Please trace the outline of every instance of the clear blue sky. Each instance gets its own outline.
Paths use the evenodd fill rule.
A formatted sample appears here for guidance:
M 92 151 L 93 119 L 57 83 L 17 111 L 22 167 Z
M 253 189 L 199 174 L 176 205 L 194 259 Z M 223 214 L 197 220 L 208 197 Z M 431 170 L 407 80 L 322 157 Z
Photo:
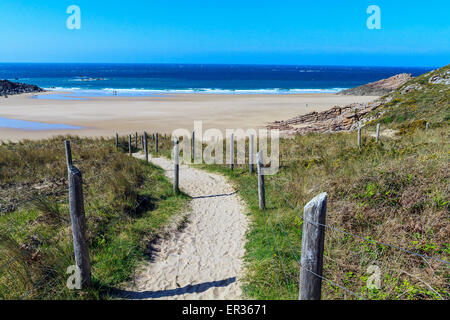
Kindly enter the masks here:
M 450 63 L 450 1 L 446 0 L 369 0 L 297 0 L 293 1 L 241 0 L 128 0 L 124 1 L 106 0 L 0 0 L 0 62 L 113 62 L 136 63 L 230 63 L 342 65 L 429 66 L 436 67 Z M 381 8 L 381 30 L 370 30 L 366 27 L 367 7 L 374 4 Z M 67 7 L 74 4 L 81 8 L 81 30 L 66 29 Z

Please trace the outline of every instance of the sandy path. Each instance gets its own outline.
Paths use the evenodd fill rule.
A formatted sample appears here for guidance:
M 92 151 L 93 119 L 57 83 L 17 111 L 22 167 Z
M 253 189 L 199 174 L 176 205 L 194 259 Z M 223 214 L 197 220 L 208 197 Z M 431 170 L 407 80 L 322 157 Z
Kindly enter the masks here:
M 147 262 L 137 270 L 135 280 L 126 287 L 126 298 L 137 299 L 241 299 L 240 278 L 243 267 L 242 257 L 245 253 L 245 232 L 247 228 L 247 221 L 240 198 L 235 191 L 223 176 L 181 165 L 180 170 L 180 189 L 192 197 L 191 206 L 192 211 L 189 216 L 187 225 L 184 229 L 155 245 L 155 252 L 152 256 L 153 261 Z M 173 179 L 173 162 L 165 158 L 154 158 L 150 160 L 165 170 L 168 177 Z

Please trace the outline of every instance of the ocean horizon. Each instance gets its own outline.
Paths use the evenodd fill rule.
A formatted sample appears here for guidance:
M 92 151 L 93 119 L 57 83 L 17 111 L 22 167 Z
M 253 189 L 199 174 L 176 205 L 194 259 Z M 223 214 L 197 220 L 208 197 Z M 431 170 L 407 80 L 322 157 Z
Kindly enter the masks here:
M 382 79 L 401 73 L 411 73 L 414 77 L 434 69 L 423 67 L 368 67 L 346 66 L 270 65 L 166 64 L 69 63 L 0 63 L 0 79 L 37 85 L 49 91 L 68 91 L 74 94 L 73 100 L 85 96 L 108 96 L 112 95 L 129 96 L 149 96 L 167 93 L 240 94 L 287 94 L 310 93 L 335 93 L 339 91 Z

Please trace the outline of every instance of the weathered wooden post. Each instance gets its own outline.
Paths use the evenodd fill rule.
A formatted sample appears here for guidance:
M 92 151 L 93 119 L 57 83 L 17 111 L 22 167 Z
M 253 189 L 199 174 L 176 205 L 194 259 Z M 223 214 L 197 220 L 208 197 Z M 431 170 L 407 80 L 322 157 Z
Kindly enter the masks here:
M 146 162 L 149 162 L 148 149 L 147 134 L 145 131 L 143 137 L 144 146 L 145 156 Z
M 194 163 L 195 159 L 195 131 L 192 131 L 191 149 L 192 157 L 192 163 Z
M 253 173 L 254 155 L 254 135 L 252 134 L 250 134 L 249 141 L 249 170 L 250 174 Z
M 70 141 L 66 140 L 65 141 L 66 162 L 67 166 L 68 167 L 72 166 L 72 157 Z
M 380 123 L 378 123 L 376 129 L 376 142 L 380 141 L 379 140 L 380 128 Z
M 132 151 L 131 138 L 132 140 L 131 135 L 129 135 L 128 144 L 129 150 L 129 154 L 131 157 L 132 153 Z
M 136 131 L 135 136 L 135 144 L 137 150 L 138 148 L 138 134 Z
M 72 165 L 72 158 L 70 145 L 70 141 L 65 140 L 67 166 L 68 170 L 69 194 L 69 200 L 70 216 L 72 227 L 73 244 L 75 257 L 75 262 L 81 278 L 81 288 L 85 288 L 91 285 L 91 270 L 89 253 L 86 238 L 86 229 L 84 203 L 82 185 L 82 174 L 76 167 Z
M 310 201 L 304 208 L 301 256 L 300 278 L 299 283 L 299 300 L 321 300 L 321 294 L 322 272 L 323 262 L 324 240 L 326 216 L 327 193 L 321 193 Z
M 118 133 L 116 133 L 115 138 L 115 145 L 117 149 L 119 146 L 119 138 Z
M 235 134 L 231 133 L 230 140 L 230 169 L 233 170 L 234 170 L 234 135 Z
M 174 178 L 173 189 L 175 194 L 178 195 L 179 193 L 179 141 L 177 137 L 174 137 L 174 150 L 173 148 L 174 156 Z
M 157 154 L 159 151 L 159 141 L 158 137 L 159 135 L 157 132 L 155 135 L 155 150 Z
M 262 172 L 263 166 L 263 155 L 261 150 L 257 154 L 257 165 L 258 185 L 258 189 L 259 207 L 262 211 L 266 209 L 265 198 L 265 193 L 264 176 Z
M 425 130 L 428 131 L 429 127 L 429 121 L 428 123 L 427 121 Z
M 358 147 L 361 147 L 361 127 L 358 128 L 358 132 L 357 141 Z

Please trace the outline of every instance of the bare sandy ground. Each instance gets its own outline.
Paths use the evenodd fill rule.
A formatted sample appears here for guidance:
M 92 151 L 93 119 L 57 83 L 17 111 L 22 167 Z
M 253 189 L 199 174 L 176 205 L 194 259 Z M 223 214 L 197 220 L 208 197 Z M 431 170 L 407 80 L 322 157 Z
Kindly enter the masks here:
M 166 239 L 155 245 L 151 263 L 147 262 L 138 269 L 134 280 L 127 285 L 119 296 L 129 299 L 215 299 L 225 300 L 241 298 L 240 278 L 242 274 L 243 264 L 242 259 L 245 253 L 245 234 L 248 222 L 244 212 L 241 199 L 223 176 L 182 165 L 180 165 L 180 189 L 192 197 L 191 208 L 186 227 L 178 232 L 174 232 Z M 173 180 L 173 162 L 165 158 L 152 158 L 151 161 L 165 170 L 168 177 Z M 135 154 L 135 156 L 143 158 L 143 154 Z
M 182 94 L 167 95 L 162 97 L 111 97 L 91 98 L 87 100 L 50 100 L 32 99 L 33 93 L 6 98 L 0 97 L 0 117 L 48 123 L 65 124 L 84 127 L 80 130 L 53 130 L 29 131 L 0 128 L 0 140 L 40 139 L 60 134 L 71 134 L 83 136 L 112 136 L 117 132 L 121 134 L 127 134 L 137 131 L 157 132 L 170 134 L 174 129 L 181 128 L 191 130 L 195 120 L 203 120 L 204 128 L 233 129 L 258 128 L 276 120 L 284 120 L 299 115 L 314 111 L 324 111 L 336 105 L 344 105 L 356 102 L 365 102 L 374 100 L 378 97 L 362 96 L 342 96 L 331 94 L 256 95 Z

